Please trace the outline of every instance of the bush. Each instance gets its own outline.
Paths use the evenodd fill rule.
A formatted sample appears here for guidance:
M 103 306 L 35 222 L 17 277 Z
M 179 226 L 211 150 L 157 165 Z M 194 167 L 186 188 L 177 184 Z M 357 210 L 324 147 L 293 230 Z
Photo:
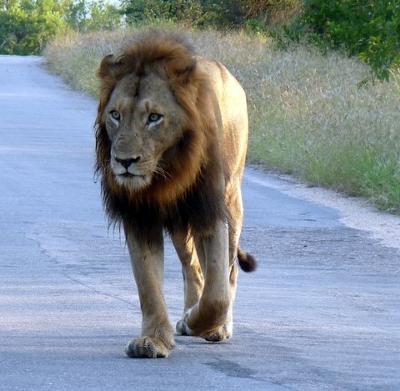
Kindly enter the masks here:
M 241 0 L 240 4 L 243 17 L 247 22 L 250 20 L 256 20 L 262 23 L 265 29 L 270 28 L 290 22 L 293 17 L 299 13 L 302 6 L 302 0 L 297 0 Z
M 300 8 L 301 0 L 190 0 L 122 0 L 123 11 L 127 18 L 128 23 L 135 25 L 145 22 L 149 22 L 153 23 L 160 20 L 178 22 L 191 26 L 203 27 L 207 26 L 211 26 L 215 28 L 225 28 L 246 27 L 252 30 L 265 30 L 267 25 L 281 22 L 291 17 Z
M 379 78 L 388 79 L 390 69 L 400 65 L 400 2 L 388 0 L 344 0 L 340 1 L 324 0 L 304 0 L 304 12 L 301 18 L 303 23 L 315 33 L 324 38 L 330 46 L 337 48 L 344 47 L 350 55 L 356 55 L 371 66 Z
M 0 1 L 0 53 L 5 54 L 32 54 L 39 53 L 49 39 L 53 37 L 59 31 L 66 26 L 62 18 L 64 13 L 63 5 L 59 2 L 55 0 L 18 0 Z
M 121 25 L 121 13 L 114 5 L 106 3 L 102 0 L 82 0 L 0 0 L 0 54 L 39 54 L 44 47 L 55 35 L 68 29 L 72 29 L 84 31 L 111 30 Z
M 128 24 L 134 25 L 151 22 L 160 21 L 174 21 L 172 22 L 182 21 L 189 25 L 197 25 L 201 23 L 205 16 L 205 11 L 202 6 L 200 0 L 191 0 L 187 1 L 181 0 L 171 0 L 167 1 L 159 0 L 126 0 L 122 2 L 123 12 L 126 16 Z

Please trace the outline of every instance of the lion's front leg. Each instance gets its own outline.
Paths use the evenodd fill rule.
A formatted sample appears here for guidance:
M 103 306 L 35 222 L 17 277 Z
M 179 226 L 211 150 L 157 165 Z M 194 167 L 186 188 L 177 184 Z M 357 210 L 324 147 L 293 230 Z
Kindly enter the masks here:
M 199 238 L 197 245 L 199 256 L 202 260 L 203 268 L 205 279 L 203 292 L 199 302 L 189 309 L 180 325 L 183 334 L 203 336 L 207 338 L 219 330 L 226 322 L 231 300 L 231 296 L 229 280 L 229 256 L 228 233 L 228 227 L 226 223 L 221 221 L 216 221 L 214 232 L 206 237 Z
M 151 237 L 138 237 L 132 229 L 127 225 L 125 225 L 125 234 L 131 258 L 132 267 L 137 285 L 142 313 L 142 330 L 141 337 L 130 341 L 126 348 L 126 354 L 130 357 L 147 357 L 151 358 L 166 357 L 169 355 L 174 346 L 173 330 L 168 319 L 167 311 L 163 293 L 163 238 L 161 226 L 158 232 Z

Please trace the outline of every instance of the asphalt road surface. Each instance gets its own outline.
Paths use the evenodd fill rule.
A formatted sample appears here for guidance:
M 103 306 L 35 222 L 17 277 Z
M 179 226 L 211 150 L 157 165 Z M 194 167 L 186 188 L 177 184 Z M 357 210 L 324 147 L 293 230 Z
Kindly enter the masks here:
M 243 185 L 246 217 L 241 246 L 258 257 L 259 267 L 254 274 L 240 273 L 236 305 L 234 337 L 226 343 L 214 344 L 195 338 L 178 336 L 176 349 L 168 359 L 128 359 L 123 352 L 126 341 L 140 333 L 141 315 L 123 236 L 117 231 L 108 231 L 99 196 L 99 184 L 93 180 L 95 101 L 66 87 L 58 78 L 47 73 L 39 57 L 1 57 L 0 64 L 0 390 L 231 390 L 400 390 L 400 255 L 398 250 L 384 247 L 361 231 L 348 228 L 341 223 L 337 211 L 286 195 L 268 185 L 267 176 L 253 169 L 248 169 Z M 168 241 L 166 256 L 165 290 L 171 321 L 175 324 L 182 311 L 182 285 L 179 261 Z

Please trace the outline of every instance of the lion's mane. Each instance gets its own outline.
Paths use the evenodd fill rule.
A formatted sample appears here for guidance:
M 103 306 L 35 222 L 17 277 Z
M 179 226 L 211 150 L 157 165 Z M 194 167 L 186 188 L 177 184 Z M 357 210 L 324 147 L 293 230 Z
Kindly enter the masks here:
M 221 119 L 207 109 L 214 94 L 207 77 L 196 65 L 196 56 L 190 44 L 181 35 L 153 30 L 137 36 L 117 57 L 110 55 L 104 59 L 98 71 L 101 85 L 100 100 L 96 122 L 96 172 L 100 175 L 104 205 L 111 223 L 131 224 L 138 233 L 144 232 L 151 233 L 151 228 L 160 223 L 171 232 L 178 228 L 191 229 L 199 233 L 206 233 L 218 218 L 227 218 L 222 189 L 217 186 L 222 163 L 217 138 L 218 127 Z M 173 95 L 185 114 L 182 119 L 184 127 L 183 138 L 171 149 L 166 151 L 161 159 L 165 175 L 154 175 L 152 183 L 142 190 L 133 191 L 118 185 L 110 169 L 110 154 L 111 144 L 106 131 L 103 114 L 107 103 L 117 83 L 124 77 L 130 74 L 136 74 L 139 78 L 152 72 L 167 80 Z

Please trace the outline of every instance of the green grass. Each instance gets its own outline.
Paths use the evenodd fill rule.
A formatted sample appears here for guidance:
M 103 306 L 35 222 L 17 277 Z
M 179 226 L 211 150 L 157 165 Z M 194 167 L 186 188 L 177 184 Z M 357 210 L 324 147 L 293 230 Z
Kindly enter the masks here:
M 279 50 L 272 40 L 253 38 L 241 33 L 221 33 L 213 31 L 193 32 L 193 40 L 200 54 L 222 61 L 241 82 L 248 94 L 251 132 L 249 150 L 249 162 L 261 163 L 267 168 L 293 174 L 310 183 L 336 189 L 350 195 L 365 196 L 380 208 L 400 214 L 400 73 L 393 73 L 391 81 L 370 83 L 360 87 L 360 82 L 370 77 L 370 68 L 356 60 L 332 51 L 323 56 L 318 50 L 305 45 L 292 46 L 287 50 Z M 97 86 L 95 71 L 102 56 L 116 51 L 128 41 L 136 31 L 60 36 L 48 46 L 45 52 L 50 67 L 75 87 L 96 96 Z

